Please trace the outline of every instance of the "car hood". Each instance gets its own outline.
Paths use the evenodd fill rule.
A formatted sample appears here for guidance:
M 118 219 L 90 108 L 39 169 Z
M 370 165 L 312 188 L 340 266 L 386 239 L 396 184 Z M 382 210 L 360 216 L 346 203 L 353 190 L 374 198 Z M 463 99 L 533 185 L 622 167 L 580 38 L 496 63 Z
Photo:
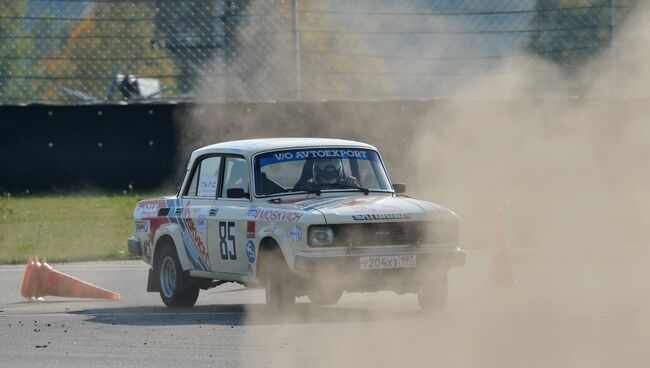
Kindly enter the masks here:
M 429 202 L 403 197 L 376 196 L 371 195 L 367 196 L 321 197 L 281 203 L 305 211 L 317 211 L 323 214 L 327 223 L 387 222 L 420 221 L 454 221 L 458 218 L 453 212 L 441 206 Z

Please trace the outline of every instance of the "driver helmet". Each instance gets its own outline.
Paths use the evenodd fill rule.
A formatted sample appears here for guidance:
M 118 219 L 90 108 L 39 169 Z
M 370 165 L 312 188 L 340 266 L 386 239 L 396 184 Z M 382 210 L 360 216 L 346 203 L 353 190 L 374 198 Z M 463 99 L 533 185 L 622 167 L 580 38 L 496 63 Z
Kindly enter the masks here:
M 317 182 L 329 184 L 330 183 L 335 183 L 342 178 L 343 167 L 341 159 L 324 159 L 315 161 L 314 166 L 314 176 Z

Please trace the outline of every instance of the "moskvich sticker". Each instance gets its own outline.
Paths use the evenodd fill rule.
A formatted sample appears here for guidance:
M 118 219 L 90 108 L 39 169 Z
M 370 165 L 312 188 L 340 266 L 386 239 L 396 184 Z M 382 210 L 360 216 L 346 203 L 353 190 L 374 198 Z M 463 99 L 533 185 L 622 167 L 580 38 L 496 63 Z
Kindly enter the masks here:
M 303 212 L 287 210 L 275 210 L 252 207 L 248 211 L 245 217 L 250 220 L 270 221 L 293 222 L 298 222 L 302 216 Z

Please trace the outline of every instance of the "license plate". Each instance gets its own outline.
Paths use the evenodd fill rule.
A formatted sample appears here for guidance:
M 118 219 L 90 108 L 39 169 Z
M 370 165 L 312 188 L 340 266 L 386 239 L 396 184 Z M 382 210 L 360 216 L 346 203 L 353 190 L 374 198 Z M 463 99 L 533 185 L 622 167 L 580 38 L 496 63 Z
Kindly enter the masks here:
M 416 255 L 394 255 L 392 256 L 366 256 L 360 257 L 360 270 L 385 269 L 414 268 L 416 267 Z

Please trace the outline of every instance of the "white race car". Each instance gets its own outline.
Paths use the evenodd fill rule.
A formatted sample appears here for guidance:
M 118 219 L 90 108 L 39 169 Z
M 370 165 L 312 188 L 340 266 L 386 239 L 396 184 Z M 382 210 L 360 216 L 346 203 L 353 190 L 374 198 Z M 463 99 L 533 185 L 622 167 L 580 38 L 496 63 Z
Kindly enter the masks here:
M 171 307 L 189 307 L 194 305 L 200 291 L 227 282 L 236 282 L 248 286 L 265 286 L 267 304 L 277 308 L 295 303 L 295 297 L 305 295 L 316 305 L 335 304 L 344 292 L 392 290 L 398 293 L 416 292 L 422 310 L 442 310 L 447 302 L 447 271 L 449 267 L 464 265 L 466 255 L 458 246 L 458 216 L 441 206 L 407 197 L 404 184 L 391 184 L 380 155 L 374 146 L 358 142 L 333 139 L 277 138 L 225 142 L 201 148 L 192 153 L 180 191 L 174 196 L 140 201 L 134 211 L 134 235 L 128 239 L 128 250 L 151 265 L 147 290 L 159 292 L 164 303 Z

